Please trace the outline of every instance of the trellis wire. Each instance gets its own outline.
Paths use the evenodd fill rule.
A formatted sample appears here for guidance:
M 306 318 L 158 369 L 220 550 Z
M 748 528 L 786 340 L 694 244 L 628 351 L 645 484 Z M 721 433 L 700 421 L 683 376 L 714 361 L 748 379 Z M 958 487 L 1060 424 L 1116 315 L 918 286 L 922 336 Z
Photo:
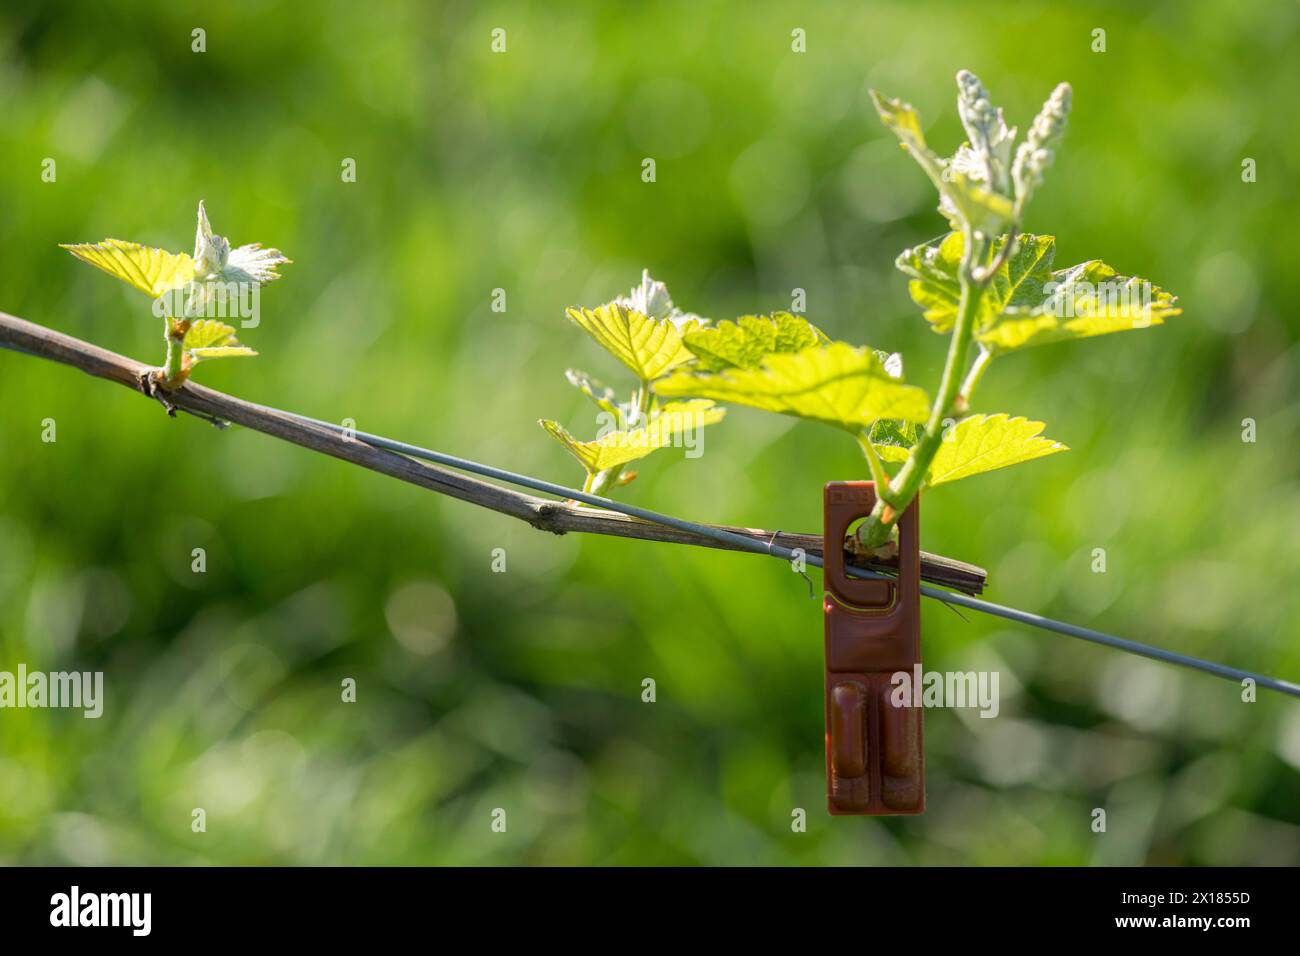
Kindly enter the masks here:
M 823 567 L 822 558 L 809 554 L 797 554 L 795 550 L 771 542 L 767 543 L 728 531 L 584 492 L 540 479 L 392 439 L 363 432 L 293 413 L 285 413 L 303 422 L 340 433 L 374 446 L 522 487 L 622 513 L 626 515 L 710 538 L 740 550 L 794 560 L 798 558 L 815 567 Z M 1130 640 L 1103 632 L 987 601 L 979 598 L 922 584 L 919 591 L 927 597 L 1038 628 L 1077 638 L 1143 657 L 1192 669 L 1237 682 L 1249 679 L 1259 686 L 1300 699 L 1300 684 L 1267 676 Z M 890 575 L 847 566 L 846 573 L 859 578 L 890 579 Z

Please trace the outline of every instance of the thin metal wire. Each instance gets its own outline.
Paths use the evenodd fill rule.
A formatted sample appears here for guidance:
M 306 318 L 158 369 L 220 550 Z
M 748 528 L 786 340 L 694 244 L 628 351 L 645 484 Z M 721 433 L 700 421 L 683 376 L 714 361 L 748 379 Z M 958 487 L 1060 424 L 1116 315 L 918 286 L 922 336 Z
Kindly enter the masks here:
M 789 560 L 801 559 L 808 565 L 824 567 L 820 557 L 718 528 L 675 517 L 470 460 L 292 413 L 285 413 L 304 422 L 355 438 L 370 445 L 537 491 L 581 502 L 709 538 L 752 553 L 772 555 Z M 922 594 L 950 605 L 956 605 L 1166 663 L 1185 667 L 1237 682 L 1249 679 L 1259 686 L 1300 699 L 1300 684 L 1263 675 L 1130 640 L 1088 628 L 924 584 L 919 588 Z M 852 577 L 891 580 L 891 575 L 850 566 L 845 569 Z
M 922 594 L 948 603 L 966 607 L 1038 628 L 1052 631 L 1159 661 L 1192 668 L 1233 681 L 1252 680 L 1259 686 L 1300 698 L 1300 684 L 1263 675 L 1129 640 L 1077 625 L 1048 618 L 1029 612 L 1007 607 L 959 593 L 946 591 L 924 584 L 919 588 Z

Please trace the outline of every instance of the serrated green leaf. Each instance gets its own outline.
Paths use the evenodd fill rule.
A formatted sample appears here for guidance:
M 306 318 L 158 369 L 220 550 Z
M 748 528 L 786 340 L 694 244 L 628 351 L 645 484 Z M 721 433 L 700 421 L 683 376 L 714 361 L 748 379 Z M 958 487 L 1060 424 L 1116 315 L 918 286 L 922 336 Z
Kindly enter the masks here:
M 1013 218 L 1014 208 L 1010 199 L 990 190 L 965 173 L 959 165 L 955 167 L 941 159 L 928 147 L 923 134 L 919 113 L 909 104 L 897 99 L 883 96 L 871 89 L 870 95 L 883 125 L 893 132 L 931 180 L 941 196 L 940 210 L 948 219 L 956 231 L 964 221 L 972 228 L 990 235 L 999 232 Z
M 885 96 L 874 90 L 869 90 L 870 96 L 883 125 L 896 135 L 902 146 L 922 168 L 938 190 L 942 193 L 944 188 L 944 169 L 942 161 L 927 145 L 922 128 L 919 112 L 910 104 L 898 99 Z
M 691 360 L 694 355 L 684 346 L 683 335 L 699 327 L 699 322 L 688 320 L 678 324 L 670 319 L 656 320 L 617 301 L 594 309 L 566 309 L 568 316 L 612 355 L 620 360 L 642 380 L 647 381 L 657 378 L 675 367 Z
M 896 260 L 896 267 L 911 278 L 908 291 L 936 332 L 947 334 L 955 322 L 960 300 L 960 268 L 964 245 L 962 233 L 951 232 L 940 240 L 922 244 L 904 251 Z M 1026 234 L 1020 236 L 1014 253 L 990 281 L 981 300 L 975 328 L 983 328 L 998 320 L 1007 308 L 1032 305 L 1043 300 L 1043 284 L 1052 278 L 1050 267 L 1055 253 L 1055 237 Z M 1007 241 L 1005 236 L 993 240 L 991 255 L 996 258 Z
M 928 471 L 927 482 L 931 487 L 1000 468 L 1067 450 L 1066 445 L 1040 436 L 1045 424 L 1020 417 L 1012 418 L 1005 414 L 979 415 L 964 419 L 951 427 L 944 437 Z
M 647 456 L 658 449 L 671 446 L 685 433 L 718 422 L 724 417 L 726 410 L 715 405 L 712 401 L 696 400 L 668 403 L 651 412 L 644 428 L 619 429 L 589 442 L 577 439 L 559 424 L 550 420 L 542 420 L 538 423 L 568 450 L 590 474 L 594 474 Z
M 221 347 L 199 348 L 187 351 L 195 362 L 209 360 L 234 357 L 250 357 L 259 355 L 256 351 L 244 346 L 219 346 Z
M 768 355 L 758 369 L 736 369 L 703 373 L 680 370 L 654 386 L 659 395 L 671 397 L 699 397 L 734 403 L 830 424 L 856 434 L 881 418 L 924 422 L 930 407 L 925 392 L 889 375 L 872 349 L 856 348 L 840 341 L 792 353 Z
M 98 243 L 64 244 L 59 245 L 82 260 L 156 298 L 166 292 L 186 285 L 194 278 L 194 261 L 186 253 L 173 253 L 139 244 L 110 238 Z
M 256 356 L 257 352 L 238 343 L 235 328 L 217 320 L 202 319 L 192 323 L 184 338 L 182 347 L 194 362 L 232 357 Z
M 905 447 L 885 444 L 877 445 L 873 444 L 873 448 L 881 460 L 890 464 L 900 464 L 906 461 L 910 454 L 910 449 Z
M 982 302 L 977 328 L 985 328 L 997 321 L 1007 310 L 1034 306 L 1040 303 L 1044 296 L 1043 286 L 1052 279 L 1051 267 L 1055 254 L 1055 237 L 1024 234 L 1018 237 L 1014 250 L 988 283 Z M 991 255 L 995 258 L 1000 255 L 1008 238 L 1002 235 L 992 243 Z
M 870 429 L 869 439 L 875 451 L 882 460 L 892 463 L 899 463 L 905 461 L 911 450 L 918 440 L 921 426 L 917 424 L 895 420 L 885 419 L 876 422 Z
M 894 133 L 908 150 L 928 150 L 923 133 L 919 112 L 910 104 L 899 99 L 883 95 L 872 89 L 869 93 L 883 125 Z
M 577 388 L 602 410 L 617 416 L 618 412 L 616 395 L 612 389 L 582 371 L 572 368 L 565 371 L 566 379 Z
M 1027 347 L 1161 325 L 1166 318 L 1181 314 L 1176 297 L 1143 279 L 1119 275 L 1109 266 L 1098 260 L 1093 260 L 1054 273 L 1041 289 L 1041 302 L 1032 306 L 1011 304 L 998 322 L 976 332 L 976 339 L 995 355 Z
M 235 343 L 237 329 L 221 321 L 209 319 L 193 321 L 183 340 L 183 347 L 188 350 L 211 347 L 222 346 Z
M 911 278 L 908 288 L 912 299 L 924 310 L 923 315 L 937 333 L 945 333 L 951 330 L 955 322 L 961 295 L 960 270 L 964 242 L 960 232 L 950 232 L 940 240 L 921 244 L 904 250 L 895 260 L 896 267 Z
M 995 354 L 1025 347 L 1161 324 L 1164 318 L 1181 313 L 1174 296 L 1140 279 L 1118 275 L 1110 267 L 1095 259 L 1065 270 L 1052 271 L 1055 237 L 1027 234 L 1020 236 L 1015 251 L 992 278 L 982 298 L 973 337 Z M 959 270 L 963 247 L 962 234 L 953 232 L 941 240 L 905 250 L 895 264 L 911 278 L 908 291 L 936 332 L 947 333 L 954 323 L 960 298 Z M 1007 239 L 1002 236 L 993 243 L 992 256 L 998 255 Z
M 698 359 L 698 368 L 705 371 L 717 371 L 729 368 L 757 368 L 768 354 L 795 352 L 828 341 L 828 337 L 804 318 L 785 312 L 778 312 L 768 316 L 745 315 L 734 321 L 723 321 L 712 327 L 688 331 L 684 337 L 685 345 Z

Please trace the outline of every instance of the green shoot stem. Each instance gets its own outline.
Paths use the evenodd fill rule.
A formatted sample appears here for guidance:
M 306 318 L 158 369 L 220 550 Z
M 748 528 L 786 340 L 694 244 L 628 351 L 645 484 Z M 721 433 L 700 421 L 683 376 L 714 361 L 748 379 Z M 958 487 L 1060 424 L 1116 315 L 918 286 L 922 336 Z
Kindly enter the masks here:
M 639 383 L 637 417 L 635 425 L 644 427 L 649 414 L 652 400 L 652 393 L 650 383 L 647 379 L 641 379 Z
M 184 364 L 184 340 L 192 324 L 192 318 L 196 313 L 196 306 L 201 309 L 206 296 L 206 290 L 195 290 L 192 285 L 181 317 L 172 316 L 170 308 L 164 318 L 164 332 L 167 349 L 165 361 L 158 385 L 167 390 L 174 390 L 182 385 L 188 373 Z
M 165 363 L 163 369 L 163 386 L 167 388 L 174 388 L 181 383 L 183 371 L 183 348 L 184 332 L 176 333 L 175 325 L 176 321 L 169 317 L 165 319 L 167 351 Z
M 980 304 L 986 286 L 975 279 L 975 268 L 985 257 L 988 241 L 966 229 L 960 276 L 961 292 L 958 313 L 954 326 L 936 400 L 923 433 L 904 464 L 887 489 L 877 485 L 877 502 L 871 514 L 858 533 L 863 546 L 868 549 L 878 548 L 887 542 L 898 519 L 921 489 L 930 465 L 942 442 L 945 420 L 952 414 L 958 394 Z
M 649 381 L 642 379 L 639 383 L 639 389 L 637 393 L 637 403 L 634 422 L 623 420 L 619 422 L 621 428 L 638 427 L 644 428 L 648 420 L 653 397 Z M 615 487 L 622 475 L 624 466 L 618 465 L 597 473 L 589 473 L 583 491 L 593 494 L 604 494 L 607 488 Z
M 869 430 L 864 429 L 856 436 L 867 460 L 873 481 L 878 489 L 889 489 L 890 480 L 881 460 L 870 440 Z

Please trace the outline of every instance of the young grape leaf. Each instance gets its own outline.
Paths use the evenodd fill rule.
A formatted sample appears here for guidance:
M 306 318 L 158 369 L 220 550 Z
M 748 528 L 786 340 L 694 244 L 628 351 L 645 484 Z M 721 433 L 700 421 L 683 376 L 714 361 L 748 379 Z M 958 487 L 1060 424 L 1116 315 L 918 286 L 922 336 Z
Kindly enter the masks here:
M 212 319 L 202 319 L 192 322 L 183 340 L 183 347 L 187 350 L 228 345 L 234 342 L 236 338 L 236 329 L 223 322 Z
M 961 293 L 959 274 L 964 243 L 961 232 L 950 232 L 941 239 L 906 249 L 896 258 L 895 266 L 911 279 L 908 286 L 912 300 L 923 309 L 923 316 L 931 325 L 935 332 L 947 334 L 955 324 Z
M 706 371 L 718 371 L 729 368 L 757 368 L 768 354 L 794 352 L 829 341 L 827 336 L 805 319 L 786 312 L 778 312 L 768 316 L 743 315 L 734 322 L 724 321 L 713 327 L 697 329 L 687 332 L 684 338 L 686 346 L 698 359 L 697 368 Z
M 989 190 L 961 170 L 939 158 L 926 144 L 919 114 L 911 105 L 900 100 L 883 96 L 871 89 L 870 94 L 883 125 L 895 134 L 903 146 L 922 168 L 940 193 L 940 210 L 949 220 L 954 230 L 959 230 L 963 222 L 969 224 L 971 228 L 991 235 L 999 232 L 1014 216 L 1014 206 L 1008 198 Z
M 873 444 L 873 448 L 881 460 L 887 463 L 894 464 L 901 464 L 906 461 L 910 454 L 910 448 L 896 445 L 884 444 Z
M 881 418 L 923 422 L 930 412 L 926 392 L 889 375 L 877 354 L 868 348 L 856 348 L 840 341 L 791 353 L 768 355 L 758 369 L 737 369 L 698 373 L 681 369 L 654 386 L 659 395 L 671 397 L 701 397 L 748 406 L 830 424 L 856 434 Z
M 279 279 L 278 266 L 293 263 L 277 249 L 264 249 L 259 242 L 233 248 L 227 238 L 214 233 L 207 216 L 204 203 L 201 199 L 198 208 L 194 260 L 196 272 L 201 279 L 244 285 L 261 285 Z
M 660 448 L 671 446 L 678 438 L 686 433 L 722 420 L 726 410 L 705 399 L 668 403 L 651 412 L 644 427 L 612 432 L 592 441 L 579 441 L 559 424 L 550 420 L 540 420 L 539 424 L 571 453 L 591 475 L 646 457 Z
M 874 423 L 869 432 L 869 439 L 875 451 L 882 460 L 892 463 L 900 463 L 906 460 L 912 447 L 919 439 L 921 426 L 912 423 L 889 419 L 884 419 Z
M 1040 436 L 1045 424 L 1020 417 L 1011 418 L 1003 412 L 992 416 L 979 415 L 964 419 L 953 426 L 944 437 L 928 471 L 927 484 L 932 487 L 974 475 L 1067 450 L 1066 445 Z
M 134 243 L 110 238 L 98 243 L 59 244 L 78 258 L 127 283 L 155 298 L 173 289 L 184 287 L 194 278 L 194 261 L 189 255 L 182 253 L 171 253 L 161 249 L 147 247 Z
M 1110 267 L 1095 259 L 1064 270 L 1052 271 L 1055 237 L 1026 234 L 1019 237 L 1016 250 L 993 276 L 981 301 L 974 337 L 994 355 L 1029 346 L 1161 324 L 1164 318 L 1181 313 L 1173 295 L 1141 279 L 1117 275 Z M 963 245 L 962 234 L 954 232 L 940 240 L 905 250 L 895 265 L 911 278 L 908 291 L 936 332 L 946 333 L 954 324 L 960 296 L 959 271 Z M 992 255 L 999 254 L 1007 238 L 1003 236 L 994 242 Z
M 615 391 L 582 371 L 573 368 L 566 370 L 565 374 L 568 381 L 577 388 L 595 404 L 604 411 L 617 416 L 618 412 Z
M 683 335 L 699 327 L 699 323 L 693 320 L 684 321 L 679 325 L 669 318 L 656 320 L 617 301 L 592 309 L 566 309 L 568 316 L 611 354 L 625 364 L 641 381 L 649 381 L 692 359 L 692 354 L 683 344 Z
M 236 337 L 236 329 L 220 321 L 203 319 L 192 323 L 184 338 L 182 347 L 194 362 L 229 357 L 256 356 L 257 352 L 238 343 Z
M 955 322 L 960 300 L 960 266 L 964 245 L 961 232 L 951 232 L 940 241 L 927 243 L 905 250 L 896 260 L 896 267 L 911 278 L 909 292 L 916 303 L 924 310 L 923 315 L 935 332 L 947 334 Z M 991 279 L 982 298 L 976 324 L 977 329 L 993 323 L 1011 306 L 1030 306 L 1043 300 L 1043 285 L 1052 279 L 1050 268 L 1055 252 L 1055 237 L 1025 234 L 1020 236 L 1014 253 Z M 999 255 L 1006 241 L 1005 235 L 993 241 L 992 256 Z
M 1012 304 L 1006 308 L 1000 321 L 976 333 L 976 338 L 992 353 L 999 354 L 1027 347 L 1148 327 L 1163 324 L 1165 318 L 1181 314 L 1182 309 L 1176 305 L 1177 297 L 1141 278 L 1118 275 L 1114 269 L 1099 260 L 1091 260 L 1068 269 L 1055 272 L 1041 290 L 1042 300 L 1033 306 Z
M 1024 234 L 1019 236 L 1011 254 L 989 281 L 981 302 L 980 318 L 976 325 L 982 328 L 996 321 L 1000 315 L 1008 310 L 1034 306 L 1043 300 L 1044 286 L 1052 280 L 1051 266 L 1055 255 L 1055 237 Z M 991 255 L 995 258 L 1000 256 L 1008 238 L 1003 235 L 992 242 Z
M 244 346 L 235 345 L 231 346 L 212 347 L 189 350 L 188 354 L 194 362 L 231 357 L 250 357 L 259 355 L 256 351 Z

